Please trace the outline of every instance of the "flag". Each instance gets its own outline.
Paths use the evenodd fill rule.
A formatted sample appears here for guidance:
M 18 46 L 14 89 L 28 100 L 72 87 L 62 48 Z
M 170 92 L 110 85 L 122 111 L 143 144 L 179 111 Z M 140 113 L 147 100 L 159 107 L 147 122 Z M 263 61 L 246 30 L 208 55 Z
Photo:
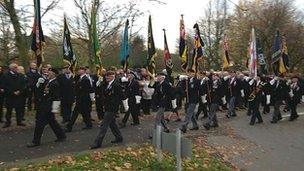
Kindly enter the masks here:
M 188 64 L 188 47 L 186 43 L 186 34 L 184 22 L 183 17 L 183 15 L 181 15 L 180 26 L 180 33 L 179 50 L 179 54 L 181 61 L 181 67 L 183 70 L 187 70 Z
M 249 76 L 254 77 L 258 76 L 257 75 L 257 57 L 256 46 L 256 42 L 255 31 L 253 27 L 252 29 L 250 43 L 249 51 L 250 57 L 248 67 L 249 65 Z
M 258 38 L 256 38 L 256 45 L 257 51 L 258 63 L 260 67 L 260 73 L 262 74 L 266 74 L 267 72 L 267 66 L 263 52 L 263 51 L 260 39 Z
M 32 38 L 31 49 L 34 53 L 37 63 L 37 65 L 39 68 L 44 59 L 43 58 L 43 48 L 45 44 L 44 36 L 43 33 L 41 23 L 40 3 L 40 0 L 34 0 L 35 14 L 35 16 L 32 31 Z
M 67 62 L 71 71 L 74 72 L 75 67 L 76 63 L 76 58 L 74 52 L 73 54 L 73 50 L 71 42 L 70 33 L 66 19 L 66 16 L 64 16 L 64 27 L 63 44 L 63 60 Z
M 192 58 L 192 64 L 191 68 L 196 72 L 197 72 L 198 62 L 203 56 L 203 48 L 204 44 L 201 38 L 198 24 L 196 23 L 193 28 L 194 28 L 195 32 L 194 42 L 194 46 Z
M 231 66 L 230 59 L 229 49 L 227 37 L 228 36 L 224 35 L 224 39 L 223 48 L 224 52 L 223 59 L 223 69 L 225 69 Z
M 163 29 L 164 33 L 164 60 L 166 68 L 166 69 L 168 76 L 171 76 L 173 65 L 171 57 L 168 46 L 167 41 L 165 29 Z
M 94 60 L 95 68 L 96 66 L 97 74 L 100 75 L 101 73 L 102 68 L 103 70 L 101 59 L 101 53 L 99 40 L 98 35 L 96 23 L 97 23 L 96 18 L 97 20 L 97 9 L 94 5 L 92 8 L 91 15 L 91 21 L 92 39 L 92 48 Z
M 288 70 L 289 68 L 289 59 L 287 46 L 285 34 L 284 36 L 283 34 L 282 39 L 282 58 L 284 65 L 285 69 Z
M 287 68 L 285 63 L 284 62 L 284 58 L 285 56 L 285 61 L 289 61 L 288 60 L 288 58 L 287 49 L 285 36 L 283 39 L 285 40 L 282 40 L 280 34 L 279 30 L 277 30 L 276 33 L 274 45 L 274 52 L 272 56 L 272 61 L 271 63 L 273 67 L 273 70 L 275 74 L 276 75 L 287 72 Z M 287 57 L 287 60 L 286 59 Z
M 128 33 L 129 25 L 129 21 L 128 18 L 125 24 L 125 28 L 124 30 L 122 42 L 120 52 L 120 58 L 121 64 L 125 71 L 127 70 L 128 66 L 129 50 L 129 40 L 128 36 L 129 37 Z
M 152 25 L 151 16 L 149 16 L 148 31 L 148 47 L 147 62 L 146 66 L 148 71 L 150 75 L 154 76 L 155 74 L 155 67 L 156 69 L 155 62 L 156 52 L 153 36 Z

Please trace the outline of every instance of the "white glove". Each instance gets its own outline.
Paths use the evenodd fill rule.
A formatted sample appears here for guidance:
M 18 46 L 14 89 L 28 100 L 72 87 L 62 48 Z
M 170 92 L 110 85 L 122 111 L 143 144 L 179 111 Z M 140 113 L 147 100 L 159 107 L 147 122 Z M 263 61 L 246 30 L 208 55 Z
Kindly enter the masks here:
M 101 84 L 103 80 L 103 77 L 99 77 L 98 82 L 97 80 L 96 85 L 98 88 Z
M 290 90 L 289 94 L 291 98 L 292 97 L 294 96 L 293 90 Z
M 92 102 L 95 101 L 95 93 L 90 93 L 89 95 Z
M 223 78 L 224 80 L 225 81 L 229 79 L 230 78 L 229 74 L 228 76 L 226 76 Z
M 272 95 L 266 95 L 266 104 L 269 105 L 270 104 L 271 96 Z
M 271 85 L 275 85 L 274 84 L 276 80 L 274 79 L 273 78 L 270 82 Z
M 223 104 L 226 104 L 227 103 L 226 98 L 226 96 L 223 96 L 221 99 Z
M 177 104 L 176 99 L 173 100 L 171 100 L 172 108 L 172 109 L 176 109 L 177 108 Z
M 45 79 L 44 78 L 39 78 L 37 81 L 36 86 L 38 89 L 41 83 L 42 85 L 45 81 Z
M 249 85 L 253 85 L 253 84 L 255 80 L 253 79 L 249 81 Z
M 279 77 L 275 76 L 274 79 L 275 81 L 279 80 Z
M 126 99 L 122 101 L 123 103 L 123 105 L 126 113 L 129 109 L 128 103 L 128 99 Z
M 189 78 L 188 77 L 187 75 L 180 75 L 179 77 L 179 81 L 185 80 Z
M 243 88 L 240 92 L 241 92 L 241 97 L 244 97 L 245 96 Z
M 59 113 L 59 109 L 61 102 L 59 101 L 53 101 L 52 104 L 52 108 L 51 112 L 54 113 Z
M 143 97 L 139 96 L 135 96 L 136 102 L 136 104 L 140 104 L 141 98 Z
M 245 81 L 248 82 L 250 79 L 250 77 L 246 76 L 244 76 Z
M 125 83 L 123 82 L 128 82 L 128 78 L 126 77 L 122 77 L 121 80 L 121 82 Z
M 208 95 L 204 94 L 206 95 L 201 96 L 201 99 L 203 104 L 207 103 L 206 96 Z
M 302 95 L 302 98 L 301 100 L 304 104 L 304 95 Z

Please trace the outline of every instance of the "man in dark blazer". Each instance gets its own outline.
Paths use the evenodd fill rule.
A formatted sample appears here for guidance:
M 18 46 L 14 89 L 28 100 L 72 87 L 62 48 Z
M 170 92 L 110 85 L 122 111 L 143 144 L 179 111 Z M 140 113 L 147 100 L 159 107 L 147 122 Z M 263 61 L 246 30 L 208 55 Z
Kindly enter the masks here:
M 22 121 L 22 113 L 24 105 L 23 100 L 24 100 L 23 95 L 24 91 L 25 93 L 26 86 L 24 78 L 18 73 L 18 65 L 15 63 L 13 63 L 9 65 L 9 70 L 4 76 L 4 82 L 3 87 L 5 95 L 6 101 L 6 106 L 7 112 L 5 118 L 6 116 L 6 122 L 3 128 L 8 128 L 11 124 L 11 118 L 12 110 L 15 109 L 16 113 L 17 125 L 20 126 L 25 126 L 25 125 Z
M 5 100 L 4 96 L 5 98 L 4 91 L 4 86 L 3 88 L 4 84 L 4 79 L 3 81 L 4 77 L 2 76 L 4 76 L 3 72 L 3 68 L 1 66 L 0 68 L 0 123 L 1 123 L 5 122 L 3 120 L 3 112 L 4 98 Z
M 29 88 L 27 96 L 27 106 L 29 111 L 32 110 L 32 104 L 34 101 L 35 109 L 36 107 L 36 102 L 34 90 L 36 89 L 36 84 L 38 80 L 40 77 L 40 75 L 38 71 L 37 66 L 35 62 L 31 62 L 30 65 L 29 71 L 26 74 L 26 75 L 28 79 L 29 84 Z
M 128 80 L 125 91 L 125 94 L 128 99 L 128 105 L 130 108 L 128 112 L 125 115 L 120 126 L 125 127 L 130 114 L 132 115 L 133 121 L 132 125 L 139 125 L 140 123 L 139 119 L 140 109 L 140 103 L 141 99 L 140 88 L 139 82 L 135 79 L 136 77 L 135 73 L 132 71 L 131 71 L 127 73 L 127 78 Z
M 73 75 L 69 68 L 69 66 L 68 66 L 63 69 L 63 73 L 59 75 L 58 74 L 57 80 L 60 86 L 60 93 L 61 109 L 62 123 L 66 123 L 69 122 L 72 114 L 72 106 L 75 100 L 75 92 L 74 94 L 75 86 L 75 80 Z
M 35 147 L 40 145 L 43 132 L 46 125 L 49 124 L 51 128 L 55 134 L 57 138 L 54 142 L 60 142 L 65 140 L 66 136 L 63 130 L 58 123 L 55 118 L 55 113 L 59 113 L 60 97 L 60 88 L 59 84 L 56 79 L 56 75 L 58 74 L 58 71 L 54 69 L 50 69 L 48 76 L 48 78 L 44 87 L 43 88 L 43 96 L 41 99 L 41 104 L 39 107 L 40 112 L 38 114 L 36 118 L 36 122 L 35 126 L 34 135 L 32 142 L 27 145 L 27 147 Z
M 128 101 L 127 103 L 128 100 L 121 97 L 124 97 L 121 87 L 115 79 L 115 72 L 111 71 L 107 71 L 105 74 L 106 83 L 104 87 L 105 96 L 104 109 L 105 109 L 104 118 L 100 126 L 100 130 L 92 146 L 89 148 L 94 149 L 101 147 L 104 138 L 106 134 L 108 128 L 110 128 L 112 132 L 115 137 L 115 140 L 111 141 L 111 143 L 119 143 L 123 141 L 123 138 L 119 129 L 116 123 L 116 121 L 115 116 L 118 110 L 120 104 L 122 100 L 122 102 L 126 112 L 129 110 Z
M 84 121 L 86 125 L 83 129 L 90 129 L 92 128 L 92 124 L 90 114 L 92 101 L 96 100 L 95 99 L 91 94 L 92 90 L 93 92 L 91 83 L 89 79 L 86 75 L 86 68 L 84 67 L 80 67 L 78 71 L 79 77 L 79 78 L 75 85 L 75 90 L 76 102 L 74 110 L 72 114 L 70 122 L 67 124 L 66 128 L 66 132 L 71 132 L 74 124 L 78 117 L 79 113 L 82 114 L 83 120 Z

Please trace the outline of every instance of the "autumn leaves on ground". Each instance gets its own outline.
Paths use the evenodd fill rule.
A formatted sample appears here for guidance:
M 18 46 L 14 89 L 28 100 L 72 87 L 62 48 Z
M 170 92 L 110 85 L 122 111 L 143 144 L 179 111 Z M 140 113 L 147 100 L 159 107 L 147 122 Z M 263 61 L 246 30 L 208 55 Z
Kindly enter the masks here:
M 117 171 L 130 170 L 175 170 L 175 157 L 169 154 L 164 153 L 164 158 L 162 162 L 157 162 L 156 154 L 155 149 L 151 146 L 147 144 L 142 144 L 144 145 L 139 146 L 124 148 L 111 149 L 99 151 L 92 151 L 91 153 L 75 156 L 65 156 L 52 159 L 41 164 L 31 165 L 24 166 L 23 168 L 11 168 L 11 170 L 113 170 Z M 220 171 L 231 170 L 231 167 L 226 164 L 217 156 L 208 153 L 201 147 L 195 146 L 193 149 L 193 158 L 190 160 L 187 159 L 183 160 L 183 170 L 218 170 Z

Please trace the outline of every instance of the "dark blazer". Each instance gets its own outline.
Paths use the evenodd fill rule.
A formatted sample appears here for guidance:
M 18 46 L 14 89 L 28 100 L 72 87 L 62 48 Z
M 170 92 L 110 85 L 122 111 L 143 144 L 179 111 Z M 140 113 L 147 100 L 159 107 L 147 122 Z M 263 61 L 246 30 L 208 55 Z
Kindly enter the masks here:
M 108 83 L 104 84 L 104 96 L 105 100 L 104 103 L 105 112 L 108 112 L 117 113 L 119 109 L 119 105 L 121 104 L 121 101 L 125 99 L 123 93 L 122 89 L 120 85 L 117 81 L 118 80 L 114 80 L 114 81 L 110 86 Z
M 162 83 L 156 83 L 151 87 L 155 89 L 154 97 L 156 105 L 156 106 L 161 107 L 166 107 L 171 105 L 167 104 L 173 99 L 173 89 L 170 83 L 169 82 L 164 80 Z
M 23 104 L 24 106 L 23 99 L 24 93 L 26 89 L 26 83 L 23 75 L 16 73 L 12 74 L 11 72 L 7 72 L 4 76 L 4 82 L 3 86 L 6 99 L 6 102 L 8 106 L 17 107 L 22 107 Z M 16 95 L 13 93 L 17 91 L 21 91 L 19 95 Z
M 194 104 L 199 102 L 201 93 L 200 92 L 200 80 L 196 79 L 197 78 L 193 78 L 188 80 L 188 89 L 186 90 L 188 93 L 189 100 L 188 101 L 189 103 Z
M 238 97 L 240 95 L 241 85 L 240 80 L 236 78 L 234 80 L 230 80 L 233 78 L 229 79 L 228 85 L 229 97 Z
M 128 83 L 126 87 L 125 94 L 126 92 L 126 96 L 128 99 L 128 103 L 134 105 L 132 104 L 136 104 L 136 100 L 135 96 L 140 96 L 140 86 L 138 81 L 134 79 L 132 79 L 131 82 Z
M 59 84 L 60 88 L 60 94 L 61 102 L 64 103 L 73 103 L 75 99 L 75 80 L 73 76 L 72 75 L 69 79 L 65 74 L 61 74 L 57 76 L 57 80 Z
M 37 81 L 40 77 L 40 74 L 37 72 L 32 72 L 30 69 L 30 71 L 26 73 L 27 79 L 28 77 L 29 85 L 32 91 L 35 87 L 37 82 Z
M 90 93 L 93 91 L 92 88 L 90 81 L 87 76 L 83 76 L 82 78 L 80 77 L 76 83 L 75 88 L 76 102 L 79 103 L 87 103 L 91 101 L 90 97 Z
M 43 91 L 43 95 L 41 99 L 41 104 L 43 105 L 39 106 L 42 108 L 40 108 L 42 112 L 46 112 L 47 113 L 51 112 L 52 108 L 52 105 L 53 101 L 59 101 L 60 99 L 60 86 L 57 80 L 58 79 L 53 79 L 55 80 L 47 81 L 47 82 L 45 86 Z

